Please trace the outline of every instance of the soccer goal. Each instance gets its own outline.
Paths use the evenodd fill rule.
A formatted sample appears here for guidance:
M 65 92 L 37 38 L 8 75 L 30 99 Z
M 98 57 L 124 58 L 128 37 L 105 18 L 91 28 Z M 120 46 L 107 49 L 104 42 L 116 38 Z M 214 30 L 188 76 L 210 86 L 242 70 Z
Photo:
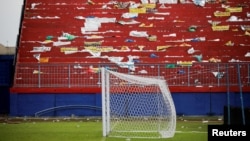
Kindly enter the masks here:
M 120 73 L 103 68 L 102 69 L 102 116 L 103 132 L 103 136 L 107 137 L 140 138 L 170 138 L 174 136 L 176 127 L 176 112 L 173 100 L 165 80 L 157 77 L 149 77 L 126 74 Z

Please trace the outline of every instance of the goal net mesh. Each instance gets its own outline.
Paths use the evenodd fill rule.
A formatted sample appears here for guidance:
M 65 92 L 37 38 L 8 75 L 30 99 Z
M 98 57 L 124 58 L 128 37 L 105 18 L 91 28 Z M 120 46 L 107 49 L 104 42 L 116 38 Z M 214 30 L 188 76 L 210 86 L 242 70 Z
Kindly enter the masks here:
M 170 92 L 168 88 L 165 80 L 153 77 L 138 76 L 134 75 L 125 74 L 107 70 L 103 68 L 102 71 L 102 109 L 103 131 L 103 136 L 113 137 L 136 138 L 169 138 L 174 136 L 176 125 L 176 113 L 175 108 Z

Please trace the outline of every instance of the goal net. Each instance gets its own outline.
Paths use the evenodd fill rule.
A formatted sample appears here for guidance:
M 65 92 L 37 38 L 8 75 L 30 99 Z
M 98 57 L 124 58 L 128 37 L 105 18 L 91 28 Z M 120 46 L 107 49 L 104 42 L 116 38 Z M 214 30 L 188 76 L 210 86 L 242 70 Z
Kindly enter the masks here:
M 174 103 L 167 85 L 165 80 L 153 77 L 149 77 L 132 75 L 115 72 L 104 68 L 102 68 L 102 114 L 103 132 L 103 136 L 110 137 L 137 138 L 169 138 L 173 137 L 175 133 L 176 123 L 176 113 Z

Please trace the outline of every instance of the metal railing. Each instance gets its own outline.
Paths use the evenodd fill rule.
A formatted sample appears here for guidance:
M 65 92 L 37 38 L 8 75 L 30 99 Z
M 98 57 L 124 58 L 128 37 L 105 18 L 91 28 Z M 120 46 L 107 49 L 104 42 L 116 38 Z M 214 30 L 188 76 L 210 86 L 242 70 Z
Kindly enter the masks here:
M 136 75 L 147 76 L 157 76 L 165 78 L 169 86 L 236 86 L 241 85 L 248 86 L 250 79 L 249 75 L 250 73 L 250 65 L 247 63 L 194 63 L 190 66 L 186 66 L 174 64 L 136 64 L 133 66 L 125 65 L 127 66 L 119 66 L 115 64 L 84 63 L 74 64 L 44 64 L 24 63 L 20 63 L 16 65 L 14 81 L 14 87 L 35 87 L 39 88 L 48 87 L 60 88 L 65 87 L 69 88 L 76 87 L 100 87 L 101 82 L 101 78 L 100 67 L 106 67 L 113 70 L 118 72 Z M 136 67 L 134 71 L 131 71 L 132 67 Z

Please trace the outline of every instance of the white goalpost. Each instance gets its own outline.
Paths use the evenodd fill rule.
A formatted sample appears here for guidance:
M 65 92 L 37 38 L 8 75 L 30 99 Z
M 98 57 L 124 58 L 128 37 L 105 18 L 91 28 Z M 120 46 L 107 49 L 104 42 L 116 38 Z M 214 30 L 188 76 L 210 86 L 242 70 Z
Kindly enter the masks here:
M 103 132 L 103 136 L 108 137 L 135 138 L 170 138 L 174 136 L 176 127 L 176 112 L 174 104 L 172 97 L 165 80 L 160 78 L 140 76 L 126 74 L 120 73 L 103 68 L 102 69 L 102 116 Z

